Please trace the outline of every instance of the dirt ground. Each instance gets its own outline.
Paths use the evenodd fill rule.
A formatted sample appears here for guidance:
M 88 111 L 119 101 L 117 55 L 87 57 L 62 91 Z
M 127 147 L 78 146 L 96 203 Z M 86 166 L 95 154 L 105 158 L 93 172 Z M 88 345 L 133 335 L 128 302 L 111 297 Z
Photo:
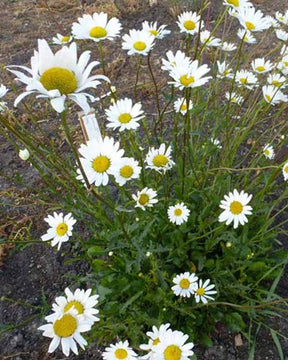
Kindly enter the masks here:
M 49 339 L 43 337 L 37 329 L 43 322 L 39 315 L 38 306 L 46 303 L 50 305 L 55 297 L 68 285 L 76 274 L 85 274 L 87 268 L 84 263 L 65 265 L 66 255 L 42 244 L 37 244 L 30 246 L 22 247 L 21 251 L 11 250 L 0 269 L 0 297 L 12 298 L 20 303 L 0 301 L 0 359 L 27 360 L 65 359 L 60 350 L 51 355 L 47 354 Z M 48 0 L 1 0 L 0 17 L 0 66 L 11 64 L 27 65 L 39 38 L 51 39 L 58 32 L 62 34 L 68 33 L 72 23 L 85 12 L 103 11 L 120 18 L 124 28 L 139 28 L 144 20 L 155 21 L 169 25 L 170 30 L 176 30 L 175 15 L 182 9 L 191 9 L 184 5 L 190 2 L 171 0 L 151 8 L 148 5 L 148 1 L 134 0 L 85 0 Z M 21 232 L 22 239 L 32 231 L 36 237 L 44 230 L 40 228 L 30 229 L 37 219 L 42 223 L 45 215 L 45 208 L 33 190 L 42 184 L 35 169 L 18 159 L 15 149 L 0 135 L 0 197 L 2 205 L 0 216 L 0 238 Z M 235 346 L 235 336 L 220 326 L 213 333 L 214 347 L 203 349 L 197 346 L 195 350 L 199 360 L 247 360 L 249 344 L 243 339 L 243 346 Z M 116 48 L 112 41 L 104 45 L 106 57 L 115 59 L 108 67 L 108 76 L 114 79 L 117 87 L 124 94 L 134 82 L 129 83 L 129 77 L 123 75 L 133 60 L 126 58 L 124 52 L 115 57 Z M 255 360 L 278 360 L 279 356 L 276 348 L 268 332 L 263 331 L 258 337 Z M 259 6 L 266 14 L 272 14 L 276 11 L 284 11 L 283 6 L 288 6 L 284 0 L 253 0 L 254 4 Z M 80 353 L 77 359 L 95 359 L 101 358 L 97 345 L 92 343 L 85 352 Z M 176 49 L 179 38 L 167 37 L 166 41 L 159 45 L 159 53 L 165 49 Z M 276 329 L 288 336 L 288 321 L 273 320 Z M 32 321 L 9 332 L 3 332 L 9 325 L 22 323 L 34 316 Z M 149 87 L 138 94 L 139 98 L 146 97 L 149 103 Z M 214 0 L 211 15 L 221 6 L 221 0 Z M 7 83 L 7 75 L 0 70 L 0 83 Z M 288 343 L 282 342 L 283 349 L 288 360 Z M 282 296 L 287 296 L 287 287 L 283 286 L 280 290 Z M 47 131 L 53 132 L 58 130 L 47 125 Z M 155 55 L 154 60 L 156 65 L 161 63 Z M 68 243 L 65 252 L 70 252 Z M 68 359 L 76 359 L 73 355 Z

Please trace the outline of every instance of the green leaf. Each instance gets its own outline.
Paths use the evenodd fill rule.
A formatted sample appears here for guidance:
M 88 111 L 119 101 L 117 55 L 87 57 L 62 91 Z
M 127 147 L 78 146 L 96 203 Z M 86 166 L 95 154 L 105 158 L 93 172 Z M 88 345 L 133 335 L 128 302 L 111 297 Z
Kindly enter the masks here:
M 276 332 L 272 329 L 270 329 L 270 332 L 274 342 L 278 351 L 279 357 L 280 355 L 280 360 L 284 360 L 284 356 L 283 352 L 282 347 L 279 340 Z

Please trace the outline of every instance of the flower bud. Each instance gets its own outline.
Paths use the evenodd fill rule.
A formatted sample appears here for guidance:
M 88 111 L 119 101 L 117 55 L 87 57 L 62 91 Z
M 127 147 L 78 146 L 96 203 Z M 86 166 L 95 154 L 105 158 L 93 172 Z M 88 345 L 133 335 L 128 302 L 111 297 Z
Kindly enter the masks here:
M 25 149 L 19 151 L 19 156 L 21 160 L 25 161 L 29 159 L 30 155 L 29 151 L 27 151 L 29 150 L 25 148 Z

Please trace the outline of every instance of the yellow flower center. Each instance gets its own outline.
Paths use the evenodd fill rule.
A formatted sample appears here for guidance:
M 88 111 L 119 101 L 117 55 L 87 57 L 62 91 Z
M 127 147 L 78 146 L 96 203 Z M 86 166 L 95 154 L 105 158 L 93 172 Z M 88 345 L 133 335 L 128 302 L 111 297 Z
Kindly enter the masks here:
M 231 211 L 233 215 L 238 215 L 242 213 L 243 209 L 243 205 L 238 201 L 233 201 L 230 205 L 230 211 Z
M 255 25 L 252 23 L 248 21 L 246 22 L 245 23 L 246 27 L 248 30 L 252 30 L 255 29 Z
M 110 162 L 109 158 L 106 156 L 100 155 L 94 159 L 92 163 L 92 167 L 96 172 L 100 173 L 104 173 L 109 167 L 111 163 Z
M 288 173 L 288 165 L 286 165 L 283 170 L 285 173 Z
M 284 61 L 283 63 L 285 67 L 288 67 L 288 61 Z
M 190 283 L 188 279 L 182 279 L 179 284 L 182 289 L 188 289 L 190 285 Z
M 152 35 L 157 36 L 159 34 L 157 30 L 153 29 L 151 29 L 150 32 Z
M 89 35 L 90 37 L 97 38 L 97 39 L 104 38 L 107 34 L 107 32 L 105 28 L 96 26 L 97 27 L 94 27 L 90 30 Z
M 164 359 L 167 360 L 180 360 L 181 358 L 182 351 L 181 350 L 178 346 L 174 345 L 169 345 L 164 351 Z
M 136 41 L 138 42 L 135 42 L 133 46 L 135 50 L 140 51 L 144 51 L 146 49 L 146 45 L 145 43 L 141 41 Z
M 190 85 L 190 84 L 195 82 L 195 80 L 193 76 L 188 77 L 185 73 L 185 75 L 182 75 L 180 78 L 180 83 L 184 86 L 186 87 Z
M 178 208 L 174 210 L 174 215 L 177 216 L 181 216 L 183 212 L 182 209 Z
M 196 294 L 200 296 L 203 296 L 205 293 L 205 289 L 203 288 L 199 288 L 196 290 Z
M 261 72 L 265 71 L 265 67 L 263 66 L 259 66 L 254 69 L 256 70 L 260 72 Z
M 125 124 L 130 122 L 132 118 L 132 116 L 128 113 L 125 113 L 121 114 L 118 118 L 119 122 Z
M 117 349 L 114 354 L 116 358 L 121 360 L 125 359 L 128 355 L 127 351 L 125 349 L 119 348 L 121 349 Z
M 247 78 L 240 78 L 240 82 L 243 84 L 247 84 L 248 82 Z
M 227 4 L 228 3 L 235 6 L 235 7 L 239 7 L 239 0 L 227 0 Z
M 154 166 L 159 167 L 163 167 L 168 163 L 168 159 L 165 155 L 159 154 L 154 157 L 153 162 Z
M 61 42 L 63 42 L 64 43 L 69 41 L 70 40 L 70 36 L 63 36 L 61 40 Z
M 276 87 L 280 87 L 281 86 L 281 82 L 277 80 L 273 80 L 272 82 L 272 86 L 273 85 Z
M 125 178 L 130 178 L 133 174 L 133 168 L 131 166 L 127 165 L 123 166 L 120 170 L 120 175 Z
M 84 312 L 84 308 L 82 304 L 80 302 L 76 301 L 71 301 L 69 302 L 68 302 L 64 309 L 64 313 L 65 312 L 69 311 L 73 306 L 78 312 L 78 314 L 82 314 Z
M 270 95 L 266 94 L 265 97 L 268 102 L 271 102 L 272 99 Z M 266 149 L 265 153 L 267 151 Z M 268 152 L 269 154 L 269 151 Z
M 187 109 L 187 105 L 184 103 L 183 103 L 180 108 L 181 111 L 186 111 Z
M 63 236 L 67 233 L 68 229 L 68 227 L 66 223 L 60 223 L 56 228 L 56 232 L 58 236 Z
M 183 25 L 184 25 L 185 29 L 188 30 L 194 30 L 196 26 L 195 22 L 191 20 L 186 20 Z
M 280 21 L 283 21 L 284 19 L 283 15 L 282 17 L 281 15 L 279 18 Z
M 74 73 L 67 69 L 59 67 L 54 67 L 47 70 L 41 75 L 40 80 L 41 83 L 47 91 L 58 89 L 61 95 L 73 93 L 77 88 L 77 80 Z
M 53 327 L 55 334 L 60 337 L 68 337 L 72 335 L 75 331 L 77 328 L 77 322 L 75 318 L 72 315 L 68 314 L 64 314 L 62 317 L 54 322 Z
M 158 336 L 157 338 L 153 340 L 152 344 L 155 346 L 159 343 L 160 343 L 160 340 Z
M 225 69 L 223 73 L 225 76 L 229 74 L 229 70 Z
M 144 206 L 145 205 L 149 202 L 149 196 L 146 194 L 141 194 L 138 201 L 140 204 Z
M 243 40 L 246 42 L 250 41 L 248 40 L 250 39 L 246 36 L 244 36 Z
M 270 154 L 270 152 L 267 148 L 264 152 L 265 155 L 269 156 Z

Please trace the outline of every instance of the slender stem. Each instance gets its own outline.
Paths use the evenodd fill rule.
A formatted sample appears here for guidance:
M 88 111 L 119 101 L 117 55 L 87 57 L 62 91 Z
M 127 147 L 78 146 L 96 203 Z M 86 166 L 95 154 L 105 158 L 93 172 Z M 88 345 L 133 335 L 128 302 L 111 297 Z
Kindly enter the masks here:
M 103 74 L 106 75 L 105 64 L 104 55 L 102 43 L 100 40 L 98 43 L 98 45 L 100 56 L 101 65 L 103 72 Z
M 0 298 L 0 301 L 6 301 L 11 302 L 18 305 L 24 306 L 30 308 L 37 309 L 41 309 L 41 306 L 36 306 L 23 302 L 9 298 L 8 298 L 4 296 Z
M 141 68 L 142 57 L 143 56 L 139 55 L 137 61 L 136 75 L 134 89 L 134 98 L 136 101 L 137 97 L 137 88 L 139 77 L 140 68 Z
M 151 63 L 151 51 L 150 51 L 147 57 L 148 66 L 151 77 L 155 88 L 156 101 L 158 114 L 160 120 L 161 113 L 160 106 L 159 94 L 158 87 L 153 71 Z M 161 134 L 162 134 L 163 129 L 162 120 L 160 124 Z

